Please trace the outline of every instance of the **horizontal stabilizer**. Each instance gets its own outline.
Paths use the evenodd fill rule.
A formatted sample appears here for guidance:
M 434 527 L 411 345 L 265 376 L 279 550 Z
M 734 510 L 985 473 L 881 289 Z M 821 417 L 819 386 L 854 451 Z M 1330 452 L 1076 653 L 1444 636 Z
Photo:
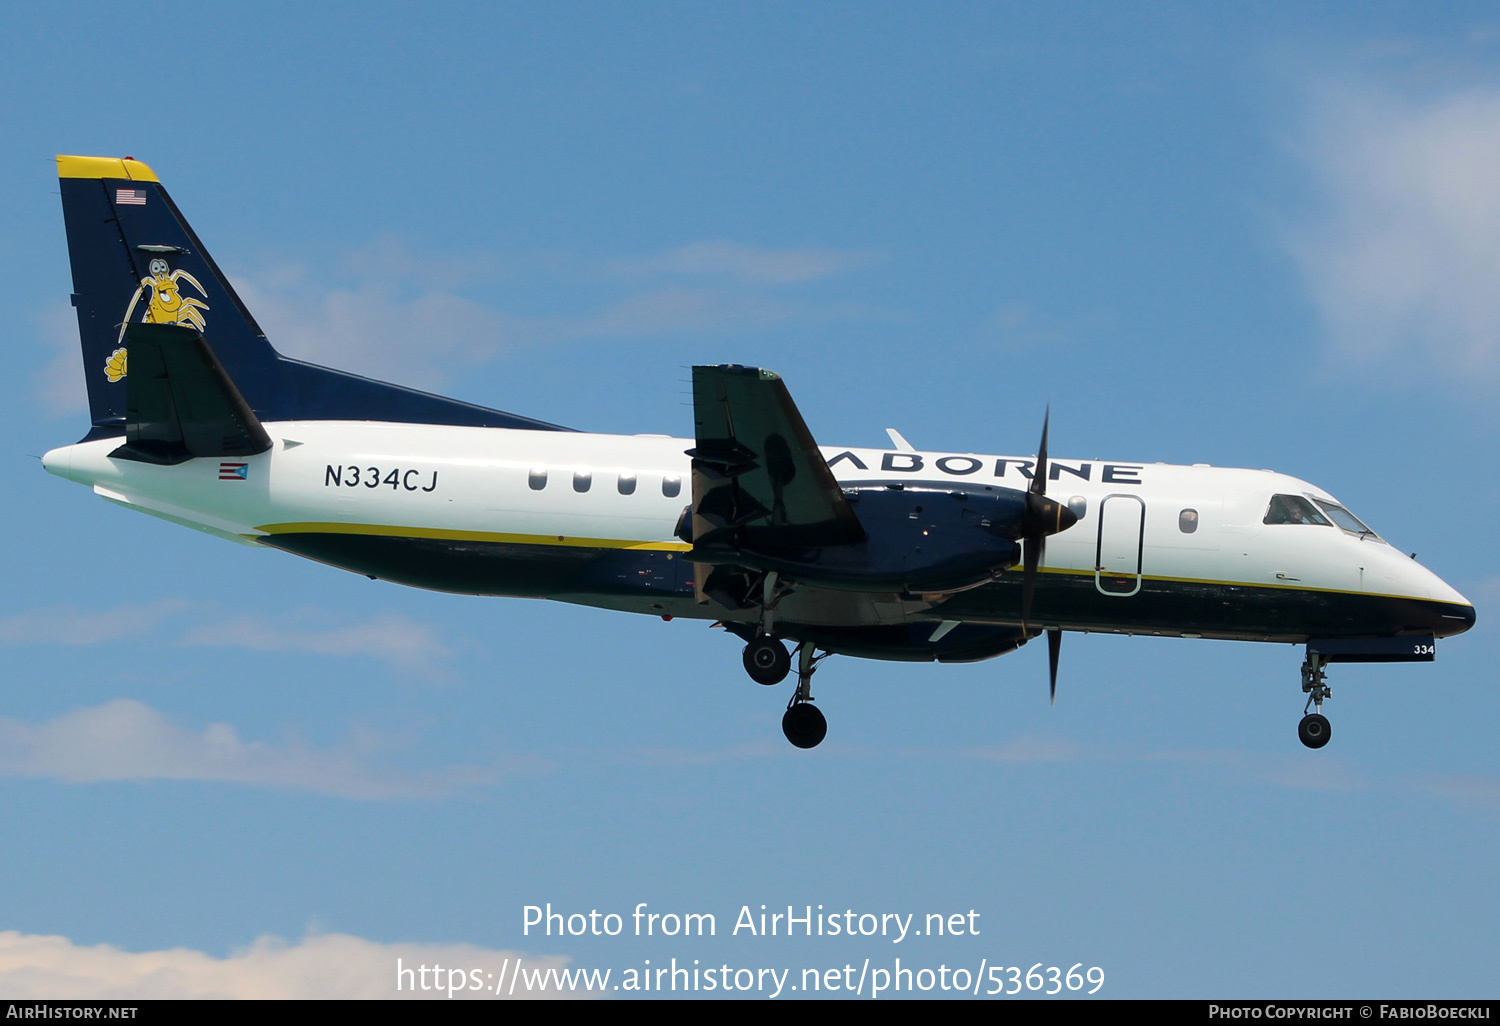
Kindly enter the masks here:
M 125 332 L 128 354 L 126 443 L 111 453 L 112 457 L 158 464 L 177 464 L 195 457 L 253 456 L 271 449 L 271 439 L 200 333 L 194 328 L 166 324 L 130 323 Z

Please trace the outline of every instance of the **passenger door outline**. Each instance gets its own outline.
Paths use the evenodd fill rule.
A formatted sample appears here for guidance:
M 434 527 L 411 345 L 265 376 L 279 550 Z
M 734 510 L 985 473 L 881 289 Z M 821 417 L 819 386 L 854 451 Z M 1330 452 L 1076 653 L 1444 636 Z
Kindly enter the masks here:
M 1099 522 L 1094 570 L 1096 589 L 1102 594 L 1113 597 L 1129 597 L 1139 593 L 1142 583 L 1142 565 L 1144 545 L 1145 504 L 1139 495 L 1128 493 L 1113 493 L 1104 497 L 1099 506 Z

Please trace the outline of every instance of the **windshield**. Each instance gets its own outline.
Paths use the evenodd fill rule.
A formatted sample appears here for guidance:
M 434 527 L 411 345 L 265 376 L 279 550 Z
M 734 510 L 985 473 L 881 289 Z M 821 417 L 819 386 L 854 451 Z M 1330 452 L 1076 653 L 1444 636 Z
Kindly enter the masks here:
M 1376 534 L 1360 521 L 1345 508 L 1336 504 L 1316 499 L 1317 504 L 1337 526 L 1348 532 L 1364 535 L 1372 535 Z
M 1320 513 L 1307 499 L 1293 495 L 1279 494 L 1273 496 L 1263 521 L 1266 524 L 1307 524 L 1331 526 L 1330 521 Z

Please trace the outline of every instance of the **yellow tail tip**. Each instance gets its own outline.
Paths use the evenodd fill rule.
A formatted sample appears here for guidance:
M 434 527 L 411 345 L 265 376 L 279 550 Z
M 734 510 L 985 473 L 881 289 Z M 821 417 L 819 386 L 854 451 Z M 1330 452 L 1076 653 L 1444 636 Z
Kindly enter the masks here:
M 158 182 L 158 178 L 149 166 L 130 157 L 118 158 L 60 155 L 56 157 L 59 178 L 113 179 Z

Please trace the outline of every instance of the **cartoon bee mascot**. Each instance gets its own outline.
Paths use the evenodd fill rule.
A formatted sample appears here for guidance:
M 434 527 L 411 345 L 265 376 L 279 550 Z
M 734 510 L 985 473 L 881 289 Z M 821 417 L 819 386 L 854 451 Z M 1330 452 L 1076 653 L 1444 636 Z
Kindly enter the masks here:
M 149 276 L 142 279 L 131 300 L 121 327 L 117 347 L 106 362 L 105 371 L 109 381 L 116 382 L 127 376 L 127 349 L 122 346 L 125 330 L 142 298 L 149 292 L 150 297 L 142 318 L 143 323 L 188 325 L 203 331 L 205 322 L 201 312 L 209 309 L 207 304 L 197 299 L 182 296 L 179 284 L 185 281 L 206 298 L 206 292 L 196 278 L 184 270 L 171 270 L 165 258 L 156 257 L 149 262 Z

